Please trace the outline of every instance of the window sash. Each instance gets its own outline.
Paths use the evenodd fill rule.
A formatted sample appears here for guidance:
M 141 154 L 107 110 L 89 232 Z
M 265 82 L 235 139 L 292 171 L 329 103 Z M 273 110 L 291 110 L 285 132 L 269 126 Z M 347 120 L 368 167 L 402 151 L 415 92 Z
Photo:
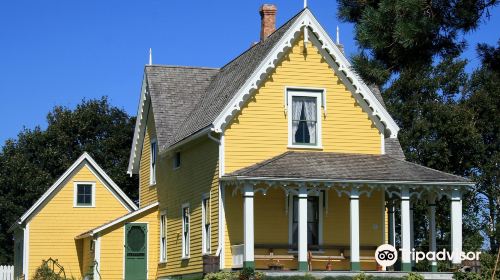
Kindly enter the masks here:
M 164 262 L 167 258 L 167 240 L 166 236 L 167 230 L 166 225 L 167 227 L 167 218 L 166 214 L 162 214 L 160 217 L 160 261 Z
M 202 203 L 203 211 L 202 213 L 203 217 L 203 237 L 202 235 L 203 240 L 202 245 L 203 243 L 203 253 L 209 253 L 211 249 L 211 235 L 210 208 L 210 199 L 211 198 L 207 197 L 202 199 Z
M 91 206 L 92 204 L 92 198 L 93 196 L 92 191 L 93 185 L 91 184 L 77 184 L 76 203 L 77 206 Z
M 320 105 L 320 97 L 322 96 L 317 94 L 320 92 L 298 91 L 288 91 L 289 96 L 289 106 L 290 110 L 289 119 L 289 145 L 310 146 L 317 146 L 320 142 L 320 135 L 321 135 L 319 119 Z
M 182 238 L 183 244 L 182 257 L 188 257 L 190 253 L 190 216 L 189 207 L 183 207 L 182 212 L 183 224 L 182 222 L 183 228 L 183 240 Z
M 152 185 L 156 183 L 156 172 L 157 154 L 157 144 L 156 140 L 152 140 L 150 147 L 151 147 L 151 152 L 150 171 L 150 184 Z

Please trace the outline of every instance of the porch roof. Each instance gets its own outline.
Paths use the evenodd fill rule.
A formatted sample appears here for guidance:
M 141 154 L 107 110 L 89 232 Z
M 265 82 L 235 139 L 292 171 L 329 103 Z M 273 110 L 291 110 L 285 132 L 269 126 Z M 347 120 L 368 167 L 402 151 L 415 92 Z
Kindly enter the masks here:
M 325 152 L 286 152 L 280 155 L 234 172 L 224 175 L 223 180 L 257 180 L 310 181 L 355 182 L 396 183 L 420 184 L 474 185 L 469 179 L 451 174 L 385 155 L 356 154 Z

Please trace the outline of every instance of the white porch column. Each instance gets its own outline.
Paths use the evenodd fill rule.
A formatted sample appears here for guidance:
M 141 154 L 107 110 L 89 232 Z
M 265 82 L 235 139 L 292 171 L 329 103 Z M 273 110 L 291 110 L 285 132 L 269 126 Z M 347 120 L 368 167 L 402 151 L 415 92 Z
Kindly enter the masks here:
M 462 198 L 461 191 L 458 187 L 452 190 L 451 197 L 451 228 L 452 248 L 453 256 L 452 263 L 456 265 L 461 264 L 461 257 L 460 255 L 462 251 Z
M 410 200 L 410 248 L 411 250 L 415 249 L 414 223 L 414 207 L 415 203 Z M 415 260 L 413 259 L 411 260 L 412 266 L 412 268 L 415 264 Z
M 307 256 L 308 245 L 307 228 L 307 206 L 308 202 L 307 197 L 308 197 L 307 193 L 307 189 L 306 185 L 302 185 L 299 187 L 298 200 L 298 262 L 299 260 L 298 267 L 298 271 L 309 271 L 308 265 Z
M 395 206 L 394 202 L 391 197 L 388 204 L 388 243 L 394 246 L 395 246 L 396 243 L 395 238 Z
M 409 188 L 403 185 L 401 188 L 401 244 L 402 256 L 401 267 L 402 271 L 411 271 L 411 255 L 410 257 L 411 249 L 411 239 L 410 234 L 411 236 L 410 223 L 410 195 Z
M 428 203 L 429 209 L 428 207 L 429 215 L 429 251 L 433 252 L 437 252 L 436 239 L 436 223 L 435 219 L 436 205 L 436 196 L 433 194 L 431 194 L 428 199 Z M 433 272 L 437 272 L 437 261 L 435 260 L 431 262 L 431 271 Z
M 246 183 L 244 186 L 243 196 L 244 198 L 244 267 L 249 267 L 253 268 L 255 266 L 254 263 L 254 192 L 252 184 Z
M 359 228 L 359 192 L 357 188 L 353 188 L 350 193 L 350 253 L 351 271 L 360 271 L 360 251 Z

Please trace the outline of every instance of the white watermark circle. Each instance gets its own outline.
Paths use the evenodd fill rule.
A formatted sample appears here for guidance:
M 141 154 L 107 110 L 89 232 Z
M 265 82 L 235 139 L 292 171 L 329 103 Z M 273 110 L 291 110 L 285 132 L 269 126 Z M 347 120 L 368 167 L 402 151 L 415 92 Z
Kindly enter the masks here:
M 383 244 L 378 247 L 375 252 L 375 257 L 376 261 L 379 265 L 383 267 L 387 267 L 391 266 L 395 264 L 398 258 L 398 254 L 396 248 L 393 246 L 389 244 Z

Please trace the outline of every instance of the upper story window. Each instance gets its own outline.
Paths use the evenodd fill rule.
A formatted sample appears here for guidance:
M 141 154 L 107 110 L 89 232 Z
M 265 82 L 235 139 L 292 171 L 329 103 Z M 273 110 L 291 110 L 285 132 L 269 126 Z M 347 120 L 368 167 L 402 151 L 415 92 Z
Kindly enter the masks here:
M 189 204 L 184 204 L 182 207 L 182 258 L 189 258 L 190 254 L 190 211 Z
M 173 168 L 176 169 L 180 167 L 181 163 L 181 154 L 180 152 L 176 152 L 174 155 L 173 162 Z
M 157 142 L 154 138 L 152 141 L 151 139 L 151 151 L 150 170 L 150 185 L 152 185 L 156 184 L 156 176 L 157 156 Z
M 166 262 L 167 260 L 167 218 L 166 211 L 162 211 L 161 213 L 160 220 L 160 262 Z
M 322 91 L 292 90 L 287 91 L 288 97 L 289 135 L 289 147 L 314 148 L 321 147 L 321 113 Z
M 94 207 L 95 205 L 95 183 L 89 183 L 85 182 L 85 183 L 81 182 L 83 183 L 75 183 L 74 190 L 74 207 Z

